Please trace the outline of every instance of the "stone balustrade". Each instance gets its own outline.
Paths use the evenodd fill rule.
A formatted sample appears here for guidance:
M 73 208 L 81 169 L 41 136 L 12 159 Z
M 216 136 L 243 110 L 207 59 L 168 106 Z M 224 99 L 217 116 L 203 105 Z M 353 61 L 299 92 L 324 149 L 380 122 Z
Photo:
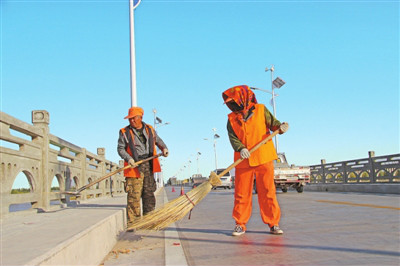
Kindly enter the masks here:
M 376 157 L 374 151 L 369 151 L 369 158 L 365 158 L 353 160 L 328 163 L 323 159 L 321 160 L 321 164 L 310 166 L 311 170 L 311 184 L 380 184 L 400 184 L 400 154 L 385 155 Z
M 32 203 L 32 208 L 45 211 L 50 209 L 52 201 L 68 202 L 72 197 L 50 189 L 54 178 L 58 181 L 60 191 L 76 190 L 70 187 L 74 185 L 76 189 L 81 187 L 111 172 L 123 167 L 121 160 L 118 164 L 105 159 L 105 148 L 97 148 L 97 155 L 49 133 L 49 113 L 44 110 L 34 110 L 32 114 L 32 125 L 17 119 L 3 112 L 0 112 L 0 138 L 1 142 L 0 149 L 0 160 L 1 204 L 0 215 L 3 216 L 9 213 L 9 206 L 13 204 Z M 82 192 L 78 199 L 84 199 L 107 196 L 116 193 L 124 193 L 123 184 L 124 178 L 122 172 L 106 179 Z M 11 194 L 14 182 L 17 177 L 21 172 L 25 175 L 30 186 L 30 193 L 18 194 Z M 21 135 L 26 136 L 24 139 Z

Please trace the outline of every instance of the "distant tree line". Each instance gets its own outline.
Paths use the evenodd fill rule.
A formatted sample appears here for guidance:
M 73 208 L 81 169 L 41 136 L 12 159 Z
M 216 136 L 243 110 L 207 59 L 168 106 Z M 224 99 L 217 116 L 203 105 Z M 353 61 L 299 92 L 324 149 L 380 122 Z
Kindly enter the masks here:
M 31 189 L 29 188 L 16 188 L 18 189 L 13 189 L 11 190 L 11 194 L 17 194 L 30 193 L 31 191 Z M 54 191 L 58 191 L 60 190 L 59 187 L 51 187 L 51 191 L 53 192 Z
M 11 194 L 17 194 L 30 193 L 30 188 L 19 188 L 17 189 L 13 189 L 11 190 Z

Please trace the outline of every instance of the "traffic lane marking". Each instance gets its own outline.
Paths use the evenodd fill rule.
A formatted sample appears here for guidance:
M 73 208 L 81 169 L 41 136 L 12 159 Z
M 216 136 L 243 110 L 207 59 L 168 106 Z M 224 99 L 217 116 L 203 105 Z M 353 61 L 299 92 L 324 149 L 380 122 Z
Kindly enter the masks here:
M 379 208 L 386 209 L 400 210 L 400 208 L 396 207 L 388 206 L 384 206 L 369 204 L 363 204 L 348 202 L 337 201 L 323 200 L 317 200 L 317 202 L 326 203 L 342 205 L 360 206 L 361 207 Z

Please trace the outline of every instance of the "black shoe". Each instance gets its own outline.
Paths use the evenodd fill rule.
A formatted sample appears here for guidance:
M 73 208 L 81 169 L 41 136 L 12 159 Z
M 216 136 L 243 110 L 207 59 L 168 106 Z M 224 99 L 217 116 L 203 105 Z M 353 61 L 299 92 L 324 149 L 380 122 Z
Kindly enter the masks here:
M 270 233 L 273 234 L 277 235 L 281 235 L 283 234 L 283 230 L 281 229 L 279 229 L 281 228 L 277 225 L 270 227 Z
M 245 230 L 243 230 L 242 226 L 238 225 L 236 225 L 232 234 L 234 236 L 239 236 L 245 233 Z

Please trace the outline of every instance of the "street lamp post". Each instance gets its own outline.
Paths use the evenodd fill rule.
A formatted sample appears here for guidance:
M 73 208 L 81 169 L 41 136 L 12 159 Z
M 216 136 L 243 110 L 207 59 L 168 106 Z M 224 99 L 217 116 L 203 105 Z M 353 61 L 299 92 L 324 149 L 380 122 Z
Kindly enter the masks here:
M 170 122 L 165 122 L 164 124 L 160 118 L 156 116 L 157 111 L 154 107 L 153 111 L 154 117 L 154 129 L 156 132 L 157 127 L 161 127 L 161 126 L 170 124 Z
M 188 176 L 190 180 L 191 174 L 191 161 L 189 158 L 188 163 L 188 173 L 189 171 Z
M 213 140 L 214 138 L 213 143 L 215 158 L 215 169 L 218 169 L 217 162 L 217 157 L 216 142 L 217 139 L 221 137 L 217 134 L 216 133 L 216 128 L 211 129 L 213 130 L 214 133 Z M 208 138 L 204 138 L 204 140 L 209 140 Z
M 276 96 L 274 92 L 273 78 L 274 66 L 273 64 L 271 67 L 271 68 L 266 67 L 265 69 L 265 73 L 266 72 L 270 71 L 271 73 L 271 88 L 272 94 L 271 92 L 272 97 L 273 113 L 276 118 L 276 111 L 275 98 Z
M 131 82 L 131 105 L 132 107 L 137 106 L 136 89 L 136 73 L 135 52 L 135 46 L 134 25 L 134 9 L 140 4 L 141 0 L 129 0 L 129 4 L 130 24 L 130 60 L 131 76 L 130 74 Z
M 282 87 L 285 83 L 280 77 L 277 77 L 274 81 L 273 73 L 275 69 L 274 70 L 274 65 L 272 65 L 271 68 L 266 67 L 265 70 L 265 72 L 271 71 L 271 92 L 269 91 L 257 88 L 251 87 L 252 88 L 250 89 L 263 91 L 271 94 L 271 104 L 273 107 L 273 114 L 276 119 L 276 109 L 275 98 L 280 95 L 276 94 L 275 95 L 274 89 Z M 278 137 L 276 134 L 275 138 L 275 142 L 276 152 L 278 152 Z
M 201 173 L 199 171 L 199 158 L 201 154 L 200 152 L 197 152 L 197 174 Z
M 157 124 L 158 126 L 159 124 L 158 128 L 159 127 L 163 125 L 168 125 L 169 123 L 170 122 L 162 123 L 162 120 L 160 118 L 156 116 L 157 111 L 154 107 L 153 111 L 154 115 L 154 130 L 157 135 Z M 161 188 L 162 184 L 162 180 L 163 176 L 162 172 L 158 173 L 154 173 L 154 176 L 156 181 L 159 185 Z M 157 146 L 156 148 L 158 150 L 159 150 Z M 159 160 L 161 161 L 161 156 Z
M 211 129 L 213 130 L 214 134 L 214 145 L 215 161 L 215 165 L 216 169 L 218 169 L 217 164 L 217 155 L 216 144 L 216 140 L 221 137 L 217 134 L 216 133 L 216 128 Z
M 275 119 L 276 117 L 276 107 L 275 100 L 276 94 L 275 96 L 274 90 L 273 79 L 274 65 L 272 65 L 271 68 L 268 69 L 268 67 L 265 68 L 265 72 L 271 71 L 271 89 L 273 112 Z M 279 137 L 275 136 L 275 141 L 276 151 L 278 154 L 278 138 Z

